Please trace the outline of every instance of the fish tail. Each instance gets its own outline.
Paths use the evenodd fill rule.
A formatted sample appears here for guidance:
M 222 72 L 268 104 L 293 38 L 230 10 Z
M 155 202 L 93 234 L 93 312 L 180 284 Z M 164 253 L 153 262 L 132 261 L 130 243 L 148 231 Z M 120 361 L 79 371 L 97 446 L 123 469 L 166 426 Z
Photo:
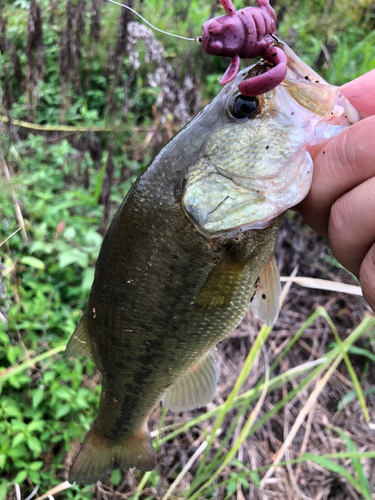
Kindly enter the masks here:
M 137 433 L 129 437 L 113 440 L 106 437 L 101 431 L 97 429 L 94 423 L 84 440 L 81 449 L 76 457 L 70 470 L 68 479 L 71 484 L 75 482 L 81 485 L 93 483 L 104 478 L 113 470 L 117 468 L 124 469 L 135 467 L 143 471 L 152 470 L 156 464 L 155 454 L 152 445 L 151 439 L 146 429 L 142 429 Z

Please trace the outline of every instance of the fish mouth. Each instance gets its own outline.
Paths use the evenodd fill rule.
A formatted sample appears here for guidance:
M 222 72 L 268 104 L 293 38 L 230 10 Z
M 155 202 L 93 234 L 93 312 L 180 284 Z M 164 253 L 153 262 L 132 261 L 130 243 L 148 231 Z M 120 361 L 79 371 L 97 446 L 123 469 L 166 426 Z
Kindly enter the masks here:
M 238 87 L 242 81 L 269 71 L 269 63 L 262 61 L 239 73 L 235 79 L 218 95 L 217 106 L 222 106 L 219 117 L 206 141 L 200 158 L 188 167 L 181 199 L 183 209 L 198 231 L 208 238 L 240 231 L 267 228 L 277 216 L 305 199 L 312 182 L 313 164 L 311 154 L 315 154 L 315 149 L 357 119 L 349 117 L 350 105 L 343 101 L 339 89 L 326 84 L 323 79 L 307 66 L 292 52 L 281 44 L 281 48 L 286 52 L 288 63 L 288 72 L 284 82 L 272 90 L 259 97 L 258 107 L 255 113 L 238 117 L 231 110 L 240 93 Z
M 265 60 L 260 60 L 255 64 L 242 72 L 241 73 L 241 80 L 246 80 L 263 74 L 268 72 L 274 66 Z

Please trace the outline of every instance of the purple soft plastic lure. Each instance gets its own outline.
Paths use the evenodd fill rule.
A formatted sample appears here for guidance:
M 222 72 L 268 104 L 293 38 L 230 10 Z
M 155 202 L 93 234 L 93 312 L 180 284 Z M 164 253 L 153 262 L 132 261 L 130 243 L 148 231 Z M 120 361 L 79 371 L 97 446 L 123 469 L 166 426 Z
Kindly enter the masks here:
M 279 48 L 270 46 L 274 43 L 275 23 L 276 19 L 274 11 L 267 0 L 257 0 L 258 7 L 249 7 L 236 11 L 231 0 L 219 0 L 227 14 L 207 21 L 203 26 L 201 40 L 203 48 L 207 54 L 233 57 L 230 65 L 220 80 L 220 84 L 225 85 L 234 79 L 239 71 L 240 59 L 261 56 L 272 65 L 271 69 L 263 74 L 246 80 L 241 83 L 239 89 L 242 94 L 248 96 L 260 95 L 271 90 L 281 83 L 287 72 L 287 60 L 283 51 Z

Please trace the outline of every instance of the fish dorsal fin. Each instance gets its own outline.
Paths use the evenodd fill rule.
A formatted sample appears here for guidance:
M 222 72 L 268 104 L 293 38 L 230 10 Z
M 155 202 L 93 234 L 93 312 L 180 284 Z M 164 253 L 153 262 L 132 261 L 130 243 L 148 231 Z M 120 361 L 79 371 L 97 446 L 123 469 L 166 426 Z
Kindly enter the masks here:
M 277 264 L 274 253 L 260 276 L 256 291 L 251 304 L 253 311 L 259 316 L 261 320 L 269 326 L 272 326 L 276 321 L 279 314 L 279 301 L 281 290 L 279 270 Z
M 215 266 L 211 271 L 199 294 L 196 304 L 204 309 L 223 307 L 227 305 L 230 301 L 237 285 L 241 279 L 249 260 L 245 258 L 237 258 L 230 250 Z
M 88 332 L 87 317 L 86 311 L 82 317 L 77 326 L 68 343 L 65 351 L 63 357 L 65 358 L 69 358 L 71 357 L 76 358 L 80 356 L 85 356 L 92 357 L 91 345 Z
M 214 355 L 210 352 L 190 369 L 191 370 L 178 379 L 169 389 L 163 400 L 163 405 L 168 409 L 175 411 L 183 411 L 204 406 L 213 400 L 216 392 L 217 376 L 216 365 Z

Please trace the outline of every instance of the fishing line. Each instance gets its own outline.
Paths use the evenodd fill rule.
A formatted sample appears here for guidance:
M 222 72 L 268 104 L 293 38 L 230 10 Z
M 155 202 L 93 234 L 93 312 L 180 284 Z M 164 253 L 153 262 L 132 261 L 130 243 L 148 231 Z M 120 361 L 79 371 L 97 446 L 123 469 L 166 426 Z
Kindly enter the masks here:
M 191 41 L 196 41 L 196 38 L 189 38 L 170 33 L 169 33 L 158 28 L 154 26 L 149 22 L 133 9 L 130 7 L 126 5 L 124 5 L 113 0 L 107 0 L 112 3 L 120 6 L 129 10 L 136 15 L 152 28 L 155 30 L 167 35 L 181 39 Z

